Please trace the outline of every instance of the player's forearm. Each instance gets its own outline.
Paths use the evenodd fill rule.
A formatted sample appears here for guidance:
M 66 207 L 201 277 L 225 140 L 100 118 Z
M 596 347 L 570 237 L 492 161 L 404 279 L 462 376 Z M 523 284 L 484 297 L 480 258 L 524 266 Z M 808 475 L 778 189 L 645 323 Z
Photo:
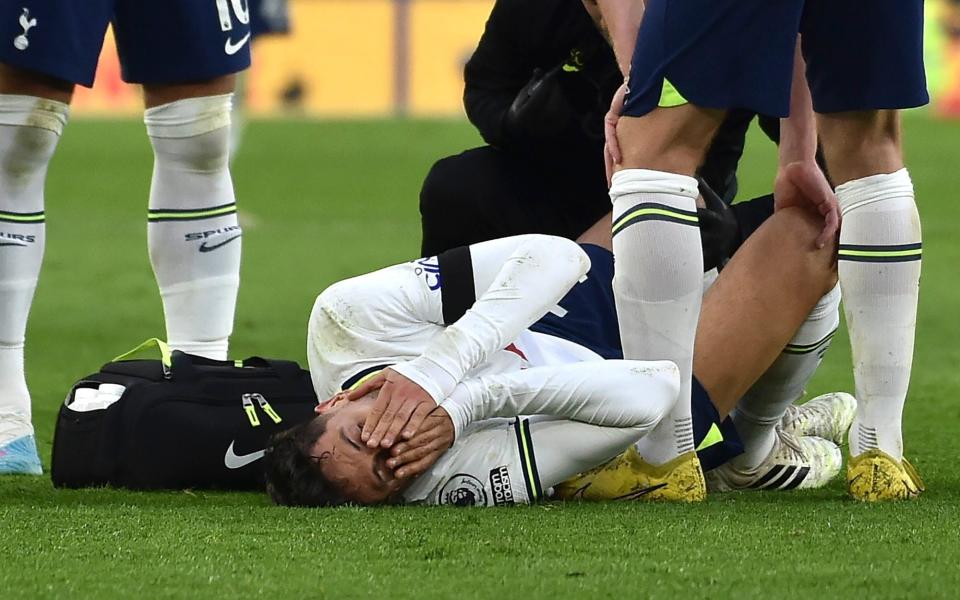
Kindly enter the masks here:
M 511 373 L 475 378 L 459 384 L 451 396 L 441 404 L 451 417 L 458 435 L 469 423 L 489 418 L 539 414 L 553 416 L 589 424 L 617 428 L 652 428 L 676 401 L 679 383 L 676 366 L 669 362 L 613 361 L 599 361 L 562 366 L 539 367 Z
M 509 136 L 503 127 L 505 116 L 518 92 L 525 86 L 537 66 L 538 51 L 550 34 L 548 20 L 538 19 L 542 14 L 541 4 L 511 0 L 498 0 L 494 4 L 476 49 L 464 67 L 464 106 L 468 117 L 489 144 L 501 146 L 509 141 Z
M 626 77 L 629 73 L 634 48 L 644 10 L 644 0 L 596 0 L 606 28 L 605 32 L 612 47 L 622 74 Z
M 485 142 L 493 146 L 502 147 L 506 145 L 507 139 L 503 126 L 507 113 L 516 94 L 509 91 L 495 91 L 472 89 L 466 89 L 464 95 L 464 108 L 470 122 L 475 126 Z
M 491 354 L 501 350 L 516 339 L 520 333 L 547 313 L 589 269 L 589 259 L 579 246 L 569 240 L 550 236 L 533 235 L 519 237 L 509 256 L 504 256 L 503 249 L 512 243 L 508 239 L 471 246 L 476 290 L 483 290 L 471 308 L 441 334 L 435 338 L 421 356 L 409 362 L 398 365 L 394 368 L 420 385 L 438 402 L 447 397 L 468 371 L 485 362 Z
M 779 151 L 779 162 L 781 166 L 800 161 L 813 160 L 816 154 L 817 142 L 816 124 L 809 87 L 805 75 L 805 63 L 800 48 L 800 42 L 798 37 L 795 55 L 793 79 L 791 95 L 790 116 L 786 119 L 781 119 L 781 125 Z

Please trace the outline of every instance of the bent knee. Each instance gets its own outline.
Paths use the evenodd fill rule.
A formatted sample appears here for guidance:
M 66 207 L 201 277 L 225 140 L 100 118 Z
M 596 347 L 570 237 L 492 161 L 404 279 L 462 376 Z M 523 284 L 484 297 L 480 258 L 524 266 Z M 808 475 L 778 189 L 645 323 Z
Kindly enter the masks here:
M 822 248 L 817 248 L 816 241 L 824 227 L 824 218 L 817 213 L 800 207 L 789 207 L 778 210 L 770 221 L 776 228 L 775 235 L 779 242 L 806 257 L 806 264 L 811 276 L 823 282 L 823 294 L 827 293 L 836 284 L 836 266 L 837 238 L 833 239 Z
M 690 104 L 678 107 L 656 109 L 643 117 L 622 117 L 617 124 L 617 135 L 622 156 L 621 166 L 625 168 L 641 168 L 688 175 L 693 175 L 700 164 L 723 118 L 723 112 L 705 109 Z
M 893 172 L 902 167 L 902 146 L 899 113 L 893 110 L 880 110 L 818 115 L 818 128 L 831 177 L 837 185 L 856 179 L 873 175 Z
M 638 390 L 644 395 L 639 400 L 643 402 L 646 409 L 646 416 L 648 420 L 644 425 L 653 426 L 667 416 L 679 399 L 681 384 L 680 371 L 676 364 L 670 361 L 646 361 L 626 360 L 629 369 L 630 375 L 634 380 L 630 393 L 635 395 Z
M 36 72 L 22 69 L 0 63 L 0 94 L 11 94 L 33 96 L 54 100 L 67 104 L 71 101 L 74 87 L 73 83 Z
M 842 145 L 855 146 L 863 144 L 892 143 L 900 142 L 900 119 L 899 112 L 895 110 L 872 110 L 826 114 L 817 115 L 818 130 L 825 143 L 832 145 Z
M 780 209 L 776 211 L 770 222 L 777 230 L 777 234 L 782 243 L 805 248 L 815 249 L 814 243 L 824 226 L 824 221 L 821 215 L 803 207 L 792 206 Z
M 459 170 L 456 164 L 456 156 L 441 159 L 434 163 L 428 172 L 421 186 L 419 207 L 422 216 L 437 210 L 442 210 L 452 202 L 457 196 L 457 192 L 462 190 L 457 190 L 457 174 Z
M 227 74 L 206 80 L 194 82 L 173 84 L 153 84 L 147 83 L 143 85 L 145 105 L 148 109 L 181 100 L 228 94 L 235 92 L 237 78 L 236 74 Z

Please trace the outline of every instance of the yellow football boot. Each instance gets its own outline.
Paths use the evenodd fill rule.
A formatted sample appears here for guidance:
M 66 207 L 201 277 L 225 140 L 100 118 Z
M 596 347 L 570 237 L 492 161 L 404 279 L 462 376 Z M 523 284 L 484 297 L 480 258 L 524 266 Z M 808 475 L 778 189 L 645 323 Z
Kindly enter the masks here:
M 572 478 L 554 487 L 554 498 L 565 500 L 630 500 L 692 502 L 703 501 L 706 496 L 706 487 L 702 468 L 695 452 L 688 452 L 660 466 L 653 466 L 643 460 L 632 446 L 622 454 L 602 465 Z
M 855 500 L 869 502 L 888 500 L 900 500 L 917 498 L 926 487 L 915 468 L 905 459 L 898 461 L 879 450 L 870 450 L 848 460 L 847 481 L 849 494 Z

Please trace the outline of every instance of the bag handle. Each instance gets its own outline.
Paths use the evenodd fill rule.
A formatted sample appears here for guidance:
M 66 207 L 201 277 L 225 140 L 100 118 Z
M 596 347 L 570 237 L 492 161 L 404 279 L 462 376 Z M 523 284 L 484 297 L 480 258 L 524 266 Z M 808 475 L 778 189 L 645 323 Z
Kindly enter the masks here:
M 142 351 L 152 347 L 159 349 L 161 356 L 161 362 L 168 367 L 171 365 L 171 350 L 166 342 L 157 338 L 150 338 L 132 349 L 114 358 L 111 362 L 116 362 L 129 359 L 132 356 Z
M 159 350 L 161 357 L 161 363 L 163 368 L 164 376 L 169 378 L 172 365 L 172 353 L 168 344 L 164 341 L 158 338 L 150 338 L 129 351 L 114 358 L 111 362 L 117 362 L 126 360 L 142 351 L 155 347 Z
M 260 357 L 250 357 L 241 361 L 220 361 L 201 359 L 180 351 L 172 351 L 172 365 L 169 371 L 172 378 L 182 381 L 194 380 L 202 376 L 196 367 L 207 365 L 212 366 L 240 368 L 249 367 L 267 369 L 280 380 L 291 382 L 297 381 L 302 375 L 302 370 L 298 364 L 290 361 L 269 359 Z
M 193 379 L 196 375 L 196 370 L 189 356 L 185 353 L 172 351 L 166 342 L 158 338 L 150 338 L 129 351 L 114 358 L 112 362 L 116 362 L 126 360 L 147 349 L 155 348 L 159 350 L 165 378 L 169 379 L 175 370 L 178 379 Z M 302 375 L 302 368 L 296 363 L 291 361 L 270 359 L 257 356 L 253 356 L 241 361 L 233 361 L 234 367 L 241 368 L 247 366 L 252 367 L 267 368 L 273 371 L 281 380 L 292 381 L 298 380 Z M 230 364 L 225 361 L 209 361 L 214 363 Z
M 280 379 L 288 381 L 294 381 L 299 379 L 302 374 L 302 370 L 299 364 L 286 360 L 278 360 L 265 358 L 258 356 L 253 356 L 238 362 L 240 362 L 239 366 L 244 366 L 268 368 L 275 372 Z

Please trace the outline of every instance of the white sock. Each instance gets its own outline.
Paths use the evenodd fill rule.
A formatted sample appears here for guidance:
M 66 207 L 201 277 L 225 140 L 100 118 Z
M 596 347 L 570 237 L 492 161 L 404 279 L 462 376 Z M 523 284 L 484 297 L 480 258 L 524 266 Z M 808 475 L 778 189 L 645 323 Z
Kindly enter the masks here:
M 174 348 L 220 360 L 226 359 L 229 335 L 232 331 L 239 278 L 242 233 L 237 220 L 234 191 L 228 166 L 231 94 L 219 96 L 186 99 L 145 110 L 144 118 L 155 155 L 149 207 L 148 241 L 150 258 L 163 301 L 168 343 Z
M 45 241 L 44 184 L 47 168 L 69 114 L 69 107 L 62 103 L 30 96 L 0 95 L 0 446 L 16 438 L 32 434 L 30 397 L 25 379 L 23 354 L 27 320 L 42 262 Z
M 752 469 L 762 463 L 773 449 L 775 441 L 775 428 L 780 422 L 789 406 L 802 396 L 807 385 L 819 366 L 839 325 L 840 288 L 839 284 L 818 302 L 784 350 L 771 366 L 745 394 L 731 415 L 745 449 L 744 453 L 732 460 L 735 467 L 742 469 Z
M 664 420 L 649 434 L 637 443 L 638 452 L 651 464 L 662 464 L 694 449 L 690 400 L 691 392 L 693 348 L 704 283 L 703 262 L 695 200 L 698 195 L 697 180 L 686 176 L 641 169 L 627 169 L 614 174 L 610 195 L 613 202 L 613 247 L 616 261 L 613 285 L 625 358 L 648 360 L 670 360 L 678 365 L 681 377 L 679 400 Z
M 850 333 L 858 410 L 849 435 L 851 456 L 855 456 L 870 449 L 878 449 L 898 460 L 903 457 L 901 419 L 911 372 L 921 265 L 921 230 L 912 182 L 905 168 L 894 173 L 877 175 L 845 183 L 836 189 L 843 217 L 839 250 L 839 277 L 843 290 L 845 314 Z

